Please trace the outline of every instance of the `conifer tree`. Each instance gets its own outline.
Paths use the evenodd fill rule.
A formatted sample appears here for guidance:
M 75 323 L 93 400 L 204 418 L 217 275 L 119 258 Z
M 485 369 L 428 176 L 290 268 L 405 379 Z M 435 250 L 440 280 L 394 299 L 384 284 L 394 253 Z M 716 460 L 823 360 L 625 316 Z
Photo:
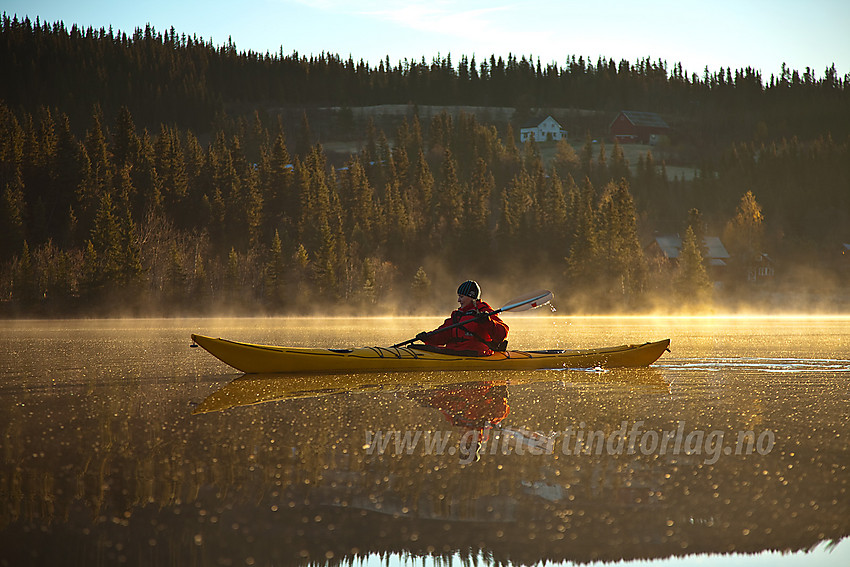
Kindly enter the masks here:
M 81 157 L 83 168 L 83 178 L 77 191 L 78 215 L 82 230 L 88 233 L 92 229 L 94 217 L 101 204 L 101 198 L 109 181 L 112 177 L 110 160 L 104 134 L 101 125 L 100 115 L 97 110 L 92 117 L 92 124 L 87 132 L 82 150 Z
M 427 303 L 430 298 L 431 292 L 431 282 L 425 270 L 422 266 L 419 266 L 414 276 L 411 286 L 411 295 L 414 305 L 421 305 Z
M 342 173 L 340 186 L 341 197 L 346 215 L 346 232 L 350 234 L 356 233 L 358 243 L 366 253 L 371 253 L 374 248 L 378 217 L 376 207 L 376 198 L 374 190 L 359 159 L 354 157 L 348 163 L 347 169 Z
M 412 212 L 417 213 L 414 217 L 414 222 L 421 236 L 430 232 L 434 217 L 433 211 L 435 206 L 434 201 L 434 178 L 425 156 L 424 151 L 420 150 L 417 155 L 414 177 L 411 186 L 411 194 Z
M 172 242 L 169 252 L 169 262 L 166 277 L 164 295 L 169 307 L 173 309 L 180 306 L 184 300 L 188 282 L 188 275 L 184 268 L 184 260 L 176 242 Z
M 516 254 L 524 247 L 531 243 L 524 241 L 530 227 L 529 218 L 533 203 L 533 182 L 526 169 L 522 168 L 503 191 L 501 198 L 501 215 L 497 231 L 500 249 L 511 255 Z
M 293 186 L 294 168 L 287 148 L 285 134 L 281 131 L 276 137 L 272 146 L 269 161 L 270 170 L 268 184 L 264 193 L 265 210 L 269 226 L 276 228 L 282 226 L 291 231 L 299 216 L 298 205 L 298 199 Z
M 112 138 L 111 150 L 113 159 L 113 165 L 117 168 L 121 168 L 128 164 L 136 164 L 141 150 L 141 141 L 136 131 L 136 127 L 129 109 L 123 104 L 118 113 Z
M 295 299 L 294 304 L 306 307 L 311 301 L 313 293 L 311 284 L 313 267 L 312 262 L 306 249 L 303 244 L 299 244 L 292 258 L 292 269 L 290 273 L 290 284 L 294 293 Z
M 177 225 L 184 228 L 190 226 L 189 218 L 194 212 L 188 201 L 189 191 L 189 176 L 187 172 L 185 158 L 178 132 L 174 129 L 162 125 L 155 146 L 156 159 L 155 168 L 162 188 L 163 200 L 163 206 L 173 217 Z
M 532 134 L 530 138 L 523 143 L 523 162 L 522 166 L 528 171 L 536 171 L 541 161 L 541 155 L 538 146 Z
M 56 142 L 55 125 L 50 111 L 40 107 L 38 124 L 29 114 L 24 117 L 24 140 L 22 160 L 19 165 L 23 178 L 24 198 L 26 205 L 27 237 L 37 243 L 44 242 L 49 238 L 51 214 L 57 198 L 54 180 L 55 174 L 53 169 L 56 153 Z
M 593 169 L 596 180 L 600 183 L 605 182 L 609 177 L 608 160 L 604 140 L 600 140 L 599 145 L 599 149 L 596 162 L 593 165 Z
M 313 145 L 313 135 L 306 111 L 302 113 L 301 126 L 296 138 L 295 151 L 296 156 L 303 159 L 310 153 Z
M 587 289 L 595 290 L 599 277 L 599 247 L 597 231 L 595 209 L 596 192 L 589 178 L 586 177 L 573 211 L 574 231 L 572 242 L 567 259 L 568 271 L 568 276 L 577 286 Z
M 117 174 L 113 191 L 118 200 L 115 210 L 119 231 L 119 249 L 117 282 L 122 286 L 139 284 L 142 273 L 141 259 L 136 224 L 133 219 L 129 196 L 133 192 L 132 185 L 130 166 L 125 164 Z
M 34 269 L 32 256 L 31 256 L 28 243 L 24 240 L 20 255 L 12 269 L 12 298 L 25 307 L 34 305 L 39 299 L 39 292 Z
M 76 194 L 84 178 L 84 164 L 81 158 L 81 145 L 73 133 L 68 115 L 63 113 L 57 118 L 57 140 L 56 157 L 54 163 L 54 177 L 56 186 L 57 198 L 55 205 L 56 217 L 61 219 L 56 226 L 60 228 L 55 235 L 61 246 L 66 247 L 80 244 L 76 230 L 76 213 L 69 215 L 76 203 Z
M 603 277 L 602 281 L 611 295 L 632 299 L 641 294 L 645 288 L 646 272 L 645 262 L 637 234 L 637 221 L 633 200 L 630 194 L 627 181 L 623 179 L 616 186 L 612 181 L 606 185 L 600 202 L 597 220 L 597 231 L 599 251 L 600 273 Z
M 435 197 L 436 208 L 435 212 L 436 220 L 435 232 L 432 236 L 432 242 L 457 242 L 456 238 L 464 221 L 463 198 L 463 191 L 457 175 L 457 164 L 450 149 L 446 147 L 441 167 L 439 185 Z
M 0 186 L 4 186 L 12 181 L 14 175 L 22 175 L 20 171 L 23 162 L 24 132 L 17 117 L 0 98 Z
M 490 204 L 491 196 L 495 188 L 494 175 L 490 172 L 484 159 L 479 157 L 476 162 L 470 184 L 466 203 L 464 205 L 466 219 L 463 226 L 462 239 L 469 245 L 470 249 L 477 251 L 477 257 L 485 262 L 488 260 L 490 248 Z
M 378 294 L 377 283 L 377 277 L 375 265 L 376 261 L 372 258 L 367 258 L 362 263 L 361 284 L 359 296 L 362 302 L 368 305 L 373 305 L 376 303 Z
M 365 129 L 365 140 L 363 144 L 363 148 L 361 153 L 362 157 L 362 162 L 365 163 L 368 169 L 378 162 L 379 158 L 378 143 L 378 131 L 374 121 L 374 118 L 370 116 L 367 121 Z
M 382 239 L 387 243 L 387 255 L 390 260 L 398 263 L 403 261 L 410 255 L 411 251 L 409 247 L 415 237 L 415 227 L 404 200 L 399 190 L 397 181 L 390 181 L 385 190 L 385 202 L 383 208 L 385 212 L 385 220 L 383 232 L 386 236 Z
M 399 187 L 408 187 L 411 182 L 411 165 L 408 153 L 404 146 L 397 145 L 393 148 L 391 156 L 391 168 L 388 179 L 388 183 L 396 182 Z
M 187 202 L 193 207 L 201 203 L 206 196 L 208 202 L 212 191 L 210 170 L 208 166 L 206 154 L 199 141 L 192 131 L 188 129 L 185 133 L 185 146 L 184 150 L 188 189 Z M 200 226 L 208 226 L 211 219 L 197 214 L 196 210 L 192 214 L 188 215 L 180 225 L 193 228 Z
M 566 245 L 568 234 L 568 207 L 567 196 L 557 170 L 553 169 L 552 175 L 546 184 L 544 197 L 541 206 L 543 222 L 541 229 L 543 234 L 542 241 L 546 243 L 548 251 L 554 258 L 563 256 L 563 250 L 567 249 Z
M 266 265 L 266 275 L 265 288 L 266 300 L 273 309 L 278 309 L 285 305 L 286 301 L 285 286 L 286 267 L 283 254 L 282 243 L 279 233 L 276 229 L 268 253 L 268 259 Z
M 154 146 L 148 133 L 145 129 L 139 139 L 139 149 L 136 161 L 131 164 L 132 191 L 130 195 L 131 213 L 134 219 L 140 220 L 150 211 L 159 214 L 163 214 L 163 200 L 161 182 L 156 166 L 156 156 Z
M 228 254 L 224 289 L 225 293 L 225 297 L 230 306 L 236 306 L 241 303 L 242 293 L 242 285 L 240 275 L 242 271 L 240 264 L 240 256 L 234 247 L 231 247 Z
M 580 163 L 579 158 L 572 146 L 564 137 L 556 142 L 556 152 L 552 162 L 552 166 L 562 179 L 566 179 L 567 175 L 575 175 L 580 167 Z
M 113 285 L 119 285 L 121 281 L 122 247 L 122 240 L 121 227 L 111 194 L 106 191 L 101 194 L 100 204 L 95 217 L 89 241 L 95 255 L 96 263 L 95 280 L 91 283 L 94 290 Z
M 251 168 L 246 172 L 243 182 L 243 190 L 245 195 L 244 210 L 244 217 L 245 221 L 244 228 L 247 233 L 247 242 L 249 250 L 256 252 L 260 250 L 260 244 L 262 237 L 263 205 L 264 206 L 261 189 L 259 186 L 258 173 L 255 169 Z
M 693 208 L 688 211 L 688 216 L 687 225 L 693 229 L 698 246 L 704 262 L 706 266 L 709 258 L 709 251 L 705 241 L 706 235 L 706 224 L 699 209 Z
M 675 282 L 676 291 L 680 300 L 685 306 L 693 308 L 705 308 L 711 300 L 711 285 L 693 229 L 689 225 L 682 242 L 682 248 L 678 261 L 678 271 Z
M 589 177 L 593 176 L 593 141 L 590 132 L 586 132 L 585 142 L 582 148 L 580 156 L 580 162 L 581 170 L 583 175 Z
M 16 251 L 20 250 L 25 238 L 25 225 L 24 221 L 25 207 L 23 184 L 20 171 L 16 170 L 12 181 L 6 184 L 0 196 L 0 227 L 3 227 L 4 235 L 0 242 L 0 262 L 9 259 Z
M 326 158 L 320 146 L 313 148 L 304 161 L 296 161 L 296 173 L 298 177 L 301 216 L 298 225 L 298 238 L 312 256 L 327 240 L 327 236 L 330 232 L 331 214 L 331 189 L 327 178 L 326 165 Z
M 628 160 L 626 158 L 622 147 L 615 136 L 613 147 L 611 153 L 611 159 L 608 170 L 611 178 L 616 180 L 623 179 L 629 180 L 631 176 Z
M 735 215 L 727 222 L 723 234 L 723 240 L 729 248 L 734 272 L 738 279 L 745 279 L 747 274 L 756 258 L 763 253 L 764 219 L 762 208 L 751 191 L 747 191 L 741 198 L 736 209 Z
M 647 273 L 647 266 L 638 235 L 637 226 L 637 212 L 627 179 L 620 179 L 615 196 L 615 206 L 617 211 L 619 228 L 620 247 L 625 268 L 623 274 L 623 292 L 632 299 L 643 294 L 646 287 Z
M 518 166 L 520 162 L 520 153 L 516 143 L 516 137 L 512 125 L 508 122 L 504 138 L 504 165 L 510 170 Z

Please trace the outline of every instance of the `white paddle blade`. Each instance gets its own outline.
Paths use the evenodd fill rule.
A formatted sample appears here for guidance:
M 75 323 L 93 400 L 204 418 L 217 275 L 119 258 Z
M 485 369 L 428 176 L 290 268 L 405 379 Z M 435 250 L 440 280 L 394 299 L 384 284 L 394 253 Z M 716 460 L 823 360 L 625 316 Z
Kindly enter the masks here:
M 514 299 L 499 309 L 503 312 L 508 311 L 523 311 L 538 308 L 551 302 L 554 298 L 553 292 L 546 290 L 539 290 L 534 292 Z

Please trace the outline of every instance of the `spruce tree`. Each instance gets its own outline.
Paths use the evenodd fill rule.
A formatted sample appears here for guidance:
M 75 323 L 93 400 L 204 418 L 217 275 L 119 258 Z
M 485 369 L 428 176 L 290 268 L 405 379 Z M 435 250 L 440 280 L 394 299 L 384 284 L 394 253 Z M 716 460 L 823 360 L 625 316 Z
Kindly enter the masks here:
M 113 159 L 113 165 L 118 168 L 123 167 L 128 164 L 136 164 L 141 150 L 141 141 L 136 131 L 136 127 L 129 109 L 126 106 L 122 105 L 118 113 L 112 138 L 111 150 Z
M 371 254 L 376 244 L 375 239 L 378 220 L 375 191 L 359 159 L 355 157 L 350 160 L 346 169 L 342 174 L 340 181 L 340 191 L 346 218 L 345 228 L 348 234 L 357 233 L 356 240 L 366 254 Z
M 421 238 L 429 233 L 434 223 L 434 186 L 435 181 L 429 165 L 421 148 L 418 153 L 410 194 L 415 224 Z
M 466 212 L 466 220 L 463 225 L 462 238 L 472 250 L 476 250 L 476 256 L 486 263 L 489 259 L 491 249 L 490 236 L 490 204 L 491 196 L 495 188 L 495 180 L 484 159 L 479 157 L 476 161 L 464 208 Z
M 95 279 L 92 283 L 93 290 L 105 288 L 118 288 L 122 282 L 121 272 L 123 252 L 121 226 L 111 194 L 103 191 L 94 221 L 89 240 L 96 259 L 96 266 Z
M 280 132 L 276 137 L 272 146 L 269 161 L 270 170 L 268 184 L 264 192 L 265 211 L 268 225 L 276 229 L 281 227 L 291 232 L 299 216 L 299 203 L 294 187 L 294 166 L 287 148 L 284 132 Z
M 751 191 L 747 191 L 741 198 L 736 209 L 735 215 L 727 223 L 723 233 L 723 239 L 729 249 L 733 271 L 733 276 L 740 280 L 746 279 L 748 272 L 759 255 L 763 253 L 764 219 L 762 208 Z
M 435 212 L 436 218 L 435 232 L 432 236 L 432 242 L 457 243 L 456 238 L 464 221 L 463 198 L 463 191 L 457 175 L 457 164 L 450 149 L 446 148 L 443 155 L 438 188 L 435 197 L 436 208 Z
M 419 266 L 416 272 L 411 285 L 411 296 L 414 305 L 419 305 L 426 304 L 431 298 L 431 282 L 425 270 L 422 266 Z
M 286 265 L 284 259 L 282 247 L 282 242 L 278 231 L 276 229 L 268 253 L 268 258 L 266 264 L 266 272 L 265 291 L 266 299 L 272 309 L 277 310 L 284 306 L 286 302 Z
M 260 245 L 262 238 L 263 207 L 264 207 L 262 192 L 259 186 L 258 173 L 255 169 L 250 168 L 246 173 L 243 179 L 244 203 L 244 229 L 247 234 L 247 241 L 248 249 L 257 252 L 260 250 Z
M 564 137 L 556 142 L 556 152 L 552 162 L 552 167 L 559 175 L 563 180 L 569 175 L 576 175 L 580 166 L 580 161 L 578 156 L 570 143 Z
M 595 290 L 600 279 L 599 242 L 595 210 L 596 192 L 590 179 L 586 177 L 573 211 L 574 231 L 572 242 L 567 259 L 568 277 L 577 287 L 589 290 Z
M 6 184 L 0 196 L 0 227 L 3 227 L 4 235 L 0 242 L 0 261 L 4 261 L 12 257 L 23 245 L 25 237 L 25 204 L 22 178 L 19 170 L 15 170 L 13 181 Z
M 621 179 L 613 196 L 613 205 L 616 228 L 618 259 L 617 263 L 620 267 L 622 286 L 621 292 L 625 295 L 627 299 L 633 302 L 645 291 L 647 272 L 646 261 L 639 241 L 637 229 L 637 214 L 632 196 L 629 189 L 628 181 Z
M 547 247 L 549 254 L 556 253 L 551 259 L 555 259 L 559 251 L 564 250 L 567 238 L 568 222 L 568 203 L 563 184 L 558 174 L 557 170 L 553 170 L 552 174 L 547 183 L 542 208 L 544 212 L 543 241 L 547 243 Z
M 616 180 L 624 179 L 629 180 L 631 176 L 628 160 L 626 158 L 622 147 L 617 139 L 615 137 L 613 147 L 611 153 L 611 158 L 608 170 L 610 177 Z
M 593 175 L 593 141 L 590 132 L 586 132 L 585 142 L 582 148 L 580 156 L 581 173 L 591 179 Z
M 155 166 L 162 189 L 163 205 L 173 218 L 179 227 L 190 227 L 189 217 L 195 212 L 188 202 L 189 190 L 189 176 L 186 169 L 185 157 L 178 132 L 174 129 L 163 125 L 155 144 Z
M 693 229 L 689 225 L 682 242 L 682 248 L 678 260 L 678 270 L 675 280 L 675 288 L 679 299 L 685 307 L 701 309 L 710 305 L 712 288 Z

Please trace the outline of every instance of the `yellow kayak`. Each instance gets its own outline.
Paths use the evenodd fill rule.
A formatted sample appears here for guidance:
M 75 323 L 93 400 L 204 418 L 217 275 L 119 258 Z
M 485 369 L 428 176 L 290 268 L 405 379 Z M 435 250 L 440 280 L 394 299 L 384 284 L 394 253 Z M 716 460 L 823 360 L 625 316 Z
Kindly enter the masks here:
M 657 360 L 669 346 L 670 339 L 640 344 L 590 349 L 568 350 L 512 351 L 497 352 L 489 356 L 464 356 L 431 351 L 413 347 L 368 347 L 344 349 L 303 348 L 252 344 L 192 334 L 193 341 L 223 362 L 245 373 L 316 373 L 455 370 L 514 370 L 572 368 L 623 368 L 648 366 Z

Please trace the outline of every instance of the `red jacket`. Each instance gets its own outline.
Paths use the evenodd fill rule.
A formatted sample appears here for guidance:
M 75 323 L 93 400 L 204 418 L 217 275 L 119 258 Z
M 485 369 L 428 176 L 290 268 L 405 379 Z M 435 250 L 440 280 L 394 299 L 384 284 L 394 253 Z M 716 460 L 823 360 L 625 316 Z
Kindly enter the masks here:
M 496 314 L 474 321 L 475 317 L 494 310 L 485 302 L 477 300 L 466 311 L 458 309 L 452 312 L 451 316 L 432 334 L 425 338 L 424 342 L 429 345 L 437 346 L 444 345 L 448 349 L 474 351 L 483 357 L 494 353 L 490 345 L 501 343 L 507 336 L 509 328 Z M 468 320 L 463 326 L 441 331 L 445 327 Z

